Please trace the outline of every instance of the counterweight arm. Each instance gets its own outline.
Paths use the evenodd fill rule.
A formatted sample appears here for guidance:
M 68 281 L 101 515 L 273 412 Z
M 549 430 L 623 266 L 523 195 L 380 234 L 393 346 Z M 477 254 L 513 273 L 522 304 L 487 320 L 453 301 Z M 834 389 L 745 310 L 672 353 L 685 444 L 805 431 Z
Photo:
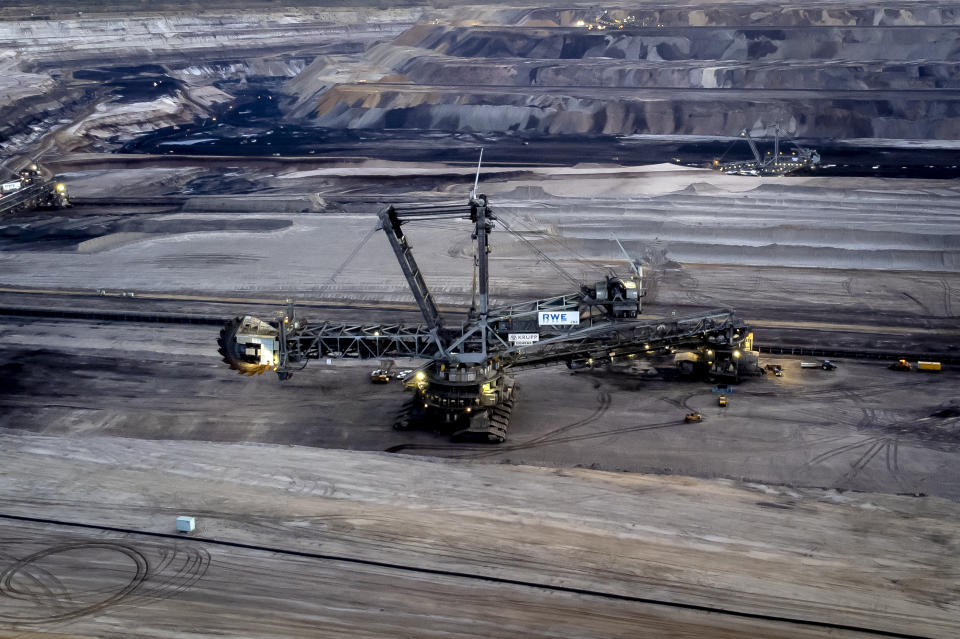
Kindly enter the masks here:
M 487 207 L 486 197 L 481 195 L 471 198 L 468 206 L 458 205 L 445 205 L 410 207 L 388 206 L 379 213 L 380 226 L 385 232 L 427 326 L 442 354 L 448 350 L 439 338 L 444 324 L 433 296 L 429 290 L 401 226 L 407 221 L 449 218 L 463 218 L 472 220 L 475 225 L 474 239 L 477 241 L 479 311 L 478 327 L 481 333 L 481 358 L 486 356 L 488 292 L 488 255 L 487 236 L 492 227 L 492 220 L 496 219 Z M 450 346 L 451 350 L 464 339 L 462 338 Z
M 747 129 L 742 129 L 741 136 L 745 137 L 747 142 L 756 161 L 759 166 L 763 164 L 763 161 L 758 149 L 757 148 Z
M 442 326 L 442 319 L 434 299 L 426 284 L 421 271 L 412 253 L 411 248 L 401 227 L 401 220 L 396 208 L 390 206 L 380 212 L 379 216 L 381 225 L 397 258 L 403 273 L 429 330 L 435 334 Z

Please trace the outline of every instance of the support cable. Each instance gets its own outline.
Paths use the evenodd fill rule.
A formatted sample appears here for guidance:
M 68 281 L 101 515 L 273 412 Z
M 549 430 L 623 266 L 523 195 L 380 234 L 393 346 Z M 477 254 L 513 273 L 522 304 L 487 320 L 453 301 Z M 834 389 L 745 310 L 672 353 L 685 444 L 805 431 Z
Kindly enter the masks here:
M 374 226 L 368 230 L 358 243 L 348 255 L 344 261 L 338 266 L 318 291 L 318 295 L 322 295 L 330 286 L 334 284 L 336 279 L 355 258 L 369 240 L 379 229 Z
M 549 264 L 565 278 L 575 285 L 579 289 L 581 282 L 570 274 L 557 263 L 554 259 L 549 256 L 532 242 L 517 231 L 513 230 L 506 221 L 501 218 L 498 220 L 503 226 L 506 231 L 522 242 Z

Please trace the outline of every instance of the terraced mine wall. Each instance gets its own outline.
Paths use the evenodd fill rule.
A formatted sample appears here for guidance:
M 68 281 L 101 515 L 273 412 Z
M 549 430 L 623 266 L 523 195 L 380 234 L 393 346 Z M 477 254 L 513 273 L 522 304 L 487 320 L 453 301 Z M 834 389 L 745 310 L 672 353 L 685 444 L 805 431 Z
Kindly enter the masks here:
M 526 13 L 520 23 L 525 26 L 575 26 L 579 21 L 590 22 L 602 11 L 610 20 L 624 20 L 632 18 L 634 23 L 641 26 L 681 26 L 698 27 L 723 25 L 762 26 L 776 25 L 787 26 L 870 26 L 943 25 L 960 24 L 960 15 L 954 2 L 924 2 L 915 0 L 911 2 L 878 2 L 865 6 L 832 1 L 802 3 L 767 2 L 763 3 L 745 2 L 720 3 L 694 8 L 689 5 L 675 7 L 607 6 L 599 11 L 597 6 L 586 8 L 536 8 Z
M 960 30 L 955 26 L 860 26 L 634 27 L 601 31 L 574 27 L 466 27 L 421 25 L 410 29 L 390 43 L 374 46 L 365 54 L 371 65 L 393 73 L 389 82 L 349 84 L 318 88 L 314 113 L 297 112 L 323 127 L 497 131 L 529 131 L 548 134 L 659 134 L 710 135 L 729 134 L 775 120 L 791 134 L 806 137 L 851 137 L 949 139 L 960 137 Z M 300 78 L 296 90 L 310 87 Z
M 235 95 L 222 91 L 217 85 L 245 85 L 248 80 L 271 79 L 282 81 L 297 74 L 318 55 L 361 52 L 368 44 L 393 38 L 423 18 L 423 8 L 382 9 L 376 6 L 266 8 L 262 3 L 198 4 L 189 10 L 172 11 L 173 3 L 161 2 L 121 9 L 124 3 L 12 3 L 0 5 L 0 151 L 9 156 L 41 142 L 44 135 L 60 129 L 56 142 L 64 150 L 83 148 L 109 149 L 109 140 L 125 141 L 159 128 L 177 126 L 215 117 Z
M 240 110 L 266 86 L 276 98 L 274 122 L 332 130 L 551 135 L 649 135 L 735 136 L 744 127 L 756 135 L 768 135 L 776 122 L 790 135 L 810 139 L 876 138 L 960 141 L 960 1 L 880 3 L 867 8 L 840 0 L 812 4 L 728 3 L 697 7 L 575 6 L 561 9 L 533 4 L 489 2 L 474 4 L 412 2 L 397 6 L 371 1 L 342 6 L 319 0 L 281 7 L 254 2 L 172 3 L 111 3 L 14 0 L 0 7 L 0 150 L 7 156 L 53 145 L 64 151 L 115 151 L 156 131 L 195 127 Z
M 492 132 L 529 131 L 546 134 L 650 134 L 707 135 L 752 128 L 765 122 L 782 122 L 787 133 L 812 138 L 823 137 L 955 139 L 960 131 L 960 95 L 944 100 L 933 101 L 919 97 L 840 95 L 824 97 L 815 94 L 773 93 L 764 96 L 744 95 L 675 94 L 655 89 L 640 96 L 595 97 L 596 91 L 578 90 L 576 95 L 516 90 L 494 96 L 484 93 L 465 94 L 462 90 L 439 87 L 412 92 L 401 88 L 380 85 L 364 87 L 340 87 L 328 93 L 320 103 L 315 123 L 322 127 L 423 129 Z

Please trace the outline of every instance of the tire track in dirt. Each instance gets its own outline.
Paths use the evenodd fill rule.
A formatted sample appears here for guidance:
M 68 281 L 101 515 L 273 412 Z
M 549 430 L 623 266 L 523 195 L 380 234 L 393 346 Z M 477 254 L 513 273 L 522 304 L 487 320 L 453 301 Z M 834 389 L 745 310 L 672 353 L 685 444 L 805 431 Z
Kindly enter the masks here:
M 953 291 L 946 279 L 941 279 L 940 282 L 944 290 L 944 312 L 946 317 L 954 317 L 952 309 L 952 297 Z
M 136 548 L 128 544 L 113 542 L 77 542 L 52 545 L 16 561 L 0 574 L 0 594 L 33 603 L 37 612 L 20 615 L 0 614 L 0 622 L 20 624 L 37 624 L 61 622 L 97 613 L 124 600 L 139 588 L 149 575 L 149 564 L 145 555 Z M 20 582 L 25 578 L 31 581 L 38 579 L 30 567 L 37 562 L 62 554 L 90 550 L 107 551 L 128 559 L 132 564 L 132 569 L 123 583 L 99 601 L 83 604 L 71 610 L 66 610 L 61 606 L 55 611 L 50 611 L 52 591 L 48 586 L 43 589 L 43 596 L 25 589 Z
M 174 544 L 144 544 L 136 546 L 122 541 L 91 541 L 53 544 L 19 558 L 12 552 L 0 553 L 0 565 L 7 564 L 0 574 L 0 604 L 5 597 L 19 602 L 18 612 L 7 612 L 0 605 L 0 624 L 35 625 L 58 623 L 97 614 L 115 605 L 142 605 L 148 602 L 173 597 L 192 588 L 206 573 L 212 563 L 208 549 Z M 107 570 L 116 584 L 90 591 L 83 586 L 70 588 L 66 584 L 87 570 Z M 64 575 L 66 582 L 58 576 L 57 561 L 68 561 L 59 569 L 73 571 Z M 21 540 L 23 545 L 36 546 L 32 540 Z M 7 542 L 8 547 L 19 545 Z
M 586 417 L 542 434 L 529 440 L 506 446 L 499 446 L 492 450 L 488 449 L 474 454 L 456 455 L 450 457 L 468 459 L 475 459 L 497 455 L 503 452 L 507 452 L 530 449 L 555 442 L 557 436 L 575 429 L 592 424 L 604 416 L 608 411 L 611 405 L 611 397 L 609 391 L 601 390 L 597 393 L 597 405 L 593 412 Z

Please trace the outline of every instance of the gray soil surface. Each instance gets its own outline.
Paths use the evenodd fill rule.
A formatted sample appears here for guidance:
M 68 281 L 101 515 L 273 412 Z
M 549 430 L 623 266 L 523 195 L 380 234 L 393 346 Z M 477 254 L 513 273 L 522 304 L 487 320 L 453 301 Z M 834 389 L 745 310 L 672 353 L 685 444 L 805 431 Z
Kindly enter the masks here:
M 441 435 L 390 428 L 405 397 L 399 385 L 370 385 L 372 363 L 316 362 L 282 385 L 270 374 L 252 379 L 229 372 L 216 355 L 217 327 L 5 317 L 0 322 L 0 429 L 9 455 L 0 489 L 0 514 L 118 526 L 126 531 L 80 530 L 46 522 L 3 521 L 5 593 L 52 593 L 0 598 L 0 629 L 65 635 L 123 637 L 133 614 L 146 635 L 172 618 L 198 635 L 260 636 L 266 623 L 276 636 L 395 636 L 411 626 L 427 635 L 636 636 L 640 626 L 652 636 L 869 636 L 871 628 L 947 638 L 956 634 L 955 524 L 948 514 L 960 497 L 960 383 L 952 366 L 939 375 L 889 371 L 885 361 L 842 360 L 837 371 L 803 370 L 798 357 L 771 356 L 787 374 L 747 379 L 720 409 L 709 384 L 678 379 L 671 361 L 644 361 L 606 371 L 536 370 L 517 374 L 521 393 L 507 442 L 499 446 L 452 445 Z M 953 312 L 958 285 L 956 192 L 952 182 L 741 178 L 679 167 L 585 167 L 491 171 L 482 183 L 505 223 L 493 233 L 492 293 L 501 302 L 555 294 L 625 266 L 612 234 L 648 264 L 650 318 L 731 305 L 754 327 L 757 343 L 952 357 L 960 340 Z M 177 166 L 77 171 L 65 176 L 81 204 L 69 210 L 6 217 L 0 229 L 0 305 L 16 307 L 174 313 L 226 319 L 247 312 L 269 317 L 292 295 L 309 318 L 372 322 L 418 321 L 397 266 L 375 226 L 374 214 L 385 202 L 461 199 L 470 167 L 415 167 L 385 163 L 230 169 L 271 197 L 183 195 L 183 184 L 218 170 L 180 161 Z M 467 229 L 455 221 L 409 227 L 410 241 L 445 312 L 455 317 L 469 298 L 471 265 Z M 549 531 L 536 528 L 549 516 L 543 481 L 566 474 L 577 487 L 611 480 L 629 493 L 658 495 L 645 503 L 560 488 L 567 506 Z M 339 464 L 420 523 L 407 530 L 398 518 L 338 492 L 343 480 L 322 475 Z M 199 514 L 202 535 L 270 550 L 196 546 L 191 542 L 144 537 L 133 531 L 169 531 L 175 513 Z M 614 528 L 571 539 L 581 525 L 593 530 L 599 512 L 608 520 L 649 530 L 655 517 L 669 523 L 667 551 Z M 466 529 L 462 501 L 438 502 L 404 490 L 412 483 L 427 493 L 462 482 L 461 498 L 501 524 Z M 759 620 L 658 607 L 647 599 L 770 615 Z M 288 554 L 304 551 L 403 564 L 389 569 Z M 275 488 L 222 483 L 252 468 L 274 479 Z M 668 486 L 690 486 L 696 506 L 681 506 Z M 591 592 L 543 592 L 527 584 L 542 581 Z M 167 452 L 187 464 L 189 480 L 177 479 Z M 424 578 L 420 570 L 454 566 L 458 575 Z M 249 615 L 249 600 L 268 602 L 272 616 Z M 291 472 L 289 454 L 302 455 L 305 474 Z M 492 586 L 474 573 L 523 582 Z M 797 626 L 783 617 L 844 626 Z M 690 410 L 705 415 L 700 424 L 683 423 Z M 325 503 L 350 510 L 324 515 Z M 642 598 L 612 600 L 594 591 Z
M 960 437 L 952 407 L 960 403 L 954 371 L 931 375 L 888 371 L 884 361 L 845 361 L 836 373 L 800 370 L 800 357 L 769 356 L 787 366 L 786 378 L 750 378 L 738 388 L 729 408 L 719 409 L 707 383 L 678 380 L 672 361 L 649 361 L 594 374 L 558 368 L 519 373 L 522 400 L 515 412 L 509 442 L 499 447 L 453 446 L 435 433 L 398 433 L 389 428 L 404 397 L 399 387 L 368 384 L 369 364 L 315 363 L 282 385 L 272 375 L 251 379 L 231 374 L 216 358 L 216 328 L 8 318 L 1 325 L 6 389 L 0 400 L 8 409 L 0 424 L 7 429 L 57 435 L 104 434 L 146 438 L 260 442 L 411 453 L 488 461 L 744 479 L 790 485 L 960 497 L 960 478 L 952 469 Z M 753 328 L 757 344 L 953 357 L 960 342 L 952 301 L 960 284 L 957 197 L 953 183 L 894 180 L 739 178 L 701 170 L 667 166 L 628 170 L 603 167 L 491 171 L 483 185 L 503 223 L 492 233 L 491 284 L 494 304 L 564 293 L 572 279 L 589 282 L 625 265 L 613 236 L 646 262 L 649 289 L 643 312 L 652 318 L 716 307 L 733 307 Z M 236 170 L 254 183 L 282 188 L 274 199 L 262 196 L 251 210 L 237 210 L 249 197 L 227 196 L 145 207 L 90 203 L 53 215 L 41 212 L 9 218 L 3 228 L 3 305 L 187 314 L 226 319 L 245 312 L 270 318 L 287 296 L 299 299 L 305 318 L 390 323 L 419 321 L 397 264 L 375 224 L 375 213 L 383 203 L 458 197 L 471 169 L 368 162 L 358 167 L 299 168 L 272 175 L 261 169 Z M 408 225 L 408 235 L 438 302 L 455 318 L 469 300 L 472 259 L 466 225 L 454 221 Z M 172 185 L 169 172 L 143 168 L 68 175 L 78 199 L 133 194 L 137 178 L 141 196 L 159 200 Z M 288 212 L 285 198 L 304 197 L 322 187 L 310 211 Z M 708 417 L 701 425 L 684 425 L 683 414 L 694 410 Z M 174 171 L 195 176 L 203 164 Z
M 960 397 L 957 373 L 927 374 L 890 372 L 882 362 L 841 361 L 838 371 L 802 370 L 799 358 L 779 356 L 764 361 L 784 364 L 786 376 L 749 379 L 737 386 L 727 407 L 719 408 L 710 384 L 679 379 L 671 361 L 640 362 L 610 371 L 572 372 L 563 367 L 518 373 L 522 399 L 512 418 L 509 441 L 499 446 L 452 445 L 443 435 L 427 432 L 398 432 L 390 428 L 406 396 L 399 384 L 372 385 L 368 373 L 375 363 L 316 363 L 281 385 L 272 374 L 250 379 L 225 370 L 215 350 L 216 329 L 8 319 L 0 323 L 0 370 L 8 383 L 0 396 L 0 427 L 12 432 L 65 436 L 117 436 L 133 438 L 265 443 L 394 452 L 488 462 L 726 478 L 777 484 L 889 493 L 928 494 L 960 500 Z M 697 410 L 705 416 L 701 424 L 684 424 L 684 415 Z
M 540 3 L 296 3 L 14 1 L 0 9 L 0 173 L 35 158 L 67 185 L 74 207 L 0 217 L 0 637 L 572 637 L 955 637 L 960 635 L 960 369 L 960 187 L 955 154 L 960 138 L 957 1 L 859 5 L 833 0 L 805 6 L 756 1 L 669 7 L 544 6 Z M 615 239 L 646 268 L 643 316 L 653 321 L 715 308 L 735 308 L 763 350 L 760 363 L 782 363 L 785 375 L 745 378 L 722 408 L 707 382 L 681 378 L 672 359 L 633 360 L 594 370 L 557 367 L 518 372 L 519 398 L 505 444 L 453 444 L 437 432 L 395 432 L 391 426 L 406 396 L 398 383 L 371 385 L 373 362 L 315 361 L 288 381 L 233 374 L 216 353 L 219 321 L 250 313 L 271 320 L 289 297 L 309 320 L 418 324 L 420 318 L 375 216 L 388 203 L 466 201 L 482 145 L 480 187 L 500 219 L 491 235 L 491 296 L 495 305 L 564 294 L 628 267 Z M 448 219 L 403 227 L 445 317 L 455 324 L 470 302 L 474 261 L 468 223 Z M 775 123 L 824 155 L 818 170 L 783 178 L 732 176 L 680 164 L 710 161 L 747 129 L 764 137 Z M 845 352 L 836 371 L 801 368 L 812 348 Z M 945 362 L 941 373 L 895 372 L 886 366 L 897 357 Z M 195 534 L 173 534 L 176 515 L 197 516 Z M 137 321 L 104 320 L 104 312 L 138 313 Z M 164 313 L 199 323 L 161 323 Z
M 297 447 L 149 441 L 112 437 L 72 438 L 0 435 L 0 460 L 9 477 L 0 486 L 0 534 L 5 541 L 0 562 L 0 633 L 73 637 L 145 636 L 326 637 L 358 636 L 567 637 L 870 637 L 878 632 L 946 639 L 957 635 L 957 504 L 939 499 L 782 488 L 725 481 L 478 464 Z M 187 537 L 173 535 L 174 518 L 184 514 L 196 516 L 197 531 Z M 114 528 L 80 528 L 15 517 L 54 519 Z
M 650 315 L 682 314 L 708 308 L 733 307 L 759 328 L 757 341 L 875 350 L 956 354 L 960 345 L 954 309 L 960 284 L 960 197 L 953 181 L 828 178 L 750 178 L 721 175 L 707 170 L 667 166 L 628 169 L 590 166 L 565 169 L 489 169 L 481 183 L 502 221 L 491 237 L 491 293 L 496 304 L 561 294 L 578 281 L 591 282 L 626 264 L 613 237 L 646 263 L 649 293 L 644 301 Z M 388 202 L 463 200 L 470 168 L 367 162 L 360 165 L 231 170 L 260 187 L 257 196 L 174 197 L 169 207 L 131 207 L 91 204 L 53 215 L 43 212 L 7 219 L 0 231 L 2 285 L 33 289 L 104 290 L 256 298 L 410 303 L 404 279 L 382 235 L 375 232 L 376 212 Z M 410 238 L 433 292 L 442 305 L 468 305 L 473 261 L 466 226 L 455 221 L 411 225 Z M 198 160 L 191 168 L 74 172 L 64 175 L 77 199 L 147 196 L 156 204 L 208 169 Z

